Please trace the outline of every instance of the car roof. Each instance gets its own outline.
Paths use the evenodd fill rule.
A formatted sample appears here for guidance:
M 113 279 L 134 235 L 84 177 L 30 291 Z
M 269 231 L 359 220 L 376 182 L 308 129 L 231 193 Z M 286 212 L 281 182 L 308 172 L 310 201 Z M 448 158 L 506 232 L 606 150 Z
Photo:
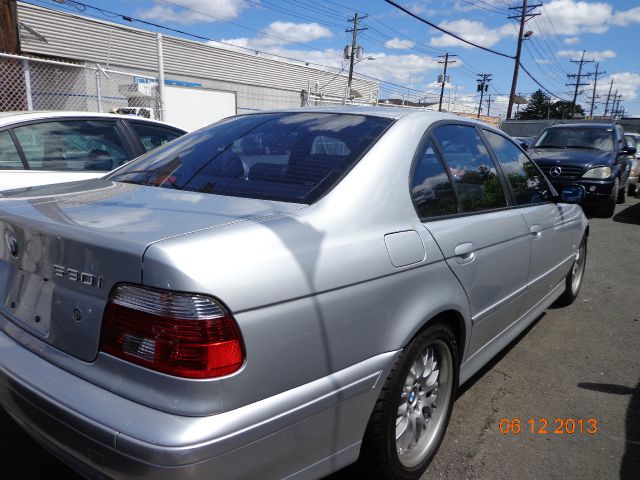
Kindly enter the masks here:
M 110 119 L 126 119 L 139 121 L 172 127 L 180 130 L 184 130 L 164 122 L 135 115 L 127 115 L 80 111 L 14 111 L 10 112 L 0 112 L 0 127 L 8 126 L 15 123 L 36 120 L 40 120 L 72 118 L 82 117 L 87 118 Z
M 397 119 L 407 116 L 419 116 L 430 119 L 434 121 L 445 119 L 451 119 L 468 120 L 464 117 L 444 112 L 395 107 L 377 106 L 358 106 L 349 105 L 345 106 L 307 107 L 300 107 L 258 111 L 246 114 L 251 115 L 269 113 L 307 113 L 312 112 L 363 115 Z
M 555 124 L 548 127 L 549 128 L 613 128 L 617 125 L 614 123 L 558 123 L 560 124 Z

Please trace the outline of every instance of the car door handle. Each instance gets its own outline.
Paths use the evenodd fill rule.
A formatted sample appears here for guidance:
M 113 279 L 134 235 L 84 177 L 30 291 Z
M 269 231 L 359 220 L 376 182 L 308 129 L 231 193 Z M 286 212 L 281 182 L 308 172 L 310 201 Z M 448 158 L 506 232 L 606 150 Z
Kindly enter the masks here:
M 468 263 L 474 260 L 475 256 L 475 248 L 473 243 L 464 243 L 456 246 L 454 250 L 454 253 L 459 263 Z
M 534 238 L 535 239 L 537 239 L 541 237 L 542 229 L 542 227 L 538 225 L 534 225 L 530 227 L 530 232 Z

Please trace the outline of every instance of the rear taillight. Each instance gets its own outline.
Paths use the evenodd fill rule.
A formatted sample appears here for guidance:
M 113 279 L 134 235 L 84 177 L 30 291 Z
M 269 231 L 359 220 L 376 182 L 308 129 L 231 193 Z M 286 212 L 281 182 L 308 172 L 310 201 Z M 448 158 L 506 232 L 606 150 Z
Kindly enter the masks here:
M 212 298 L 202 295 L 139 287 L 132 285 L 121 285 L 114 288 L 110 296 L 103 320 L 100 344 L 101 351 L 142 366 L 171 375 L 189 378 L 213 378 L 229 374 L 239 369 L 242 365 L 244 357 L 240 333 L 232 316 L 224 307 Z

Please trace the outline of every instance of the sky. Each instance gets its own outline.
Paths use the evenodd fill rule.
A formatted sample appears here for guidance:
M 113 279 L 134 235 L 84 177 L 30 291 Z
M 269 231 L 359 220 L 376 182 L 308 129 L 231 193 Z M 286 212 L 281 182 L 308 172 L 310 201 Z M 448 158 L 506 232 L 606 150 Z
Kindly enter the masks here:
M 445 86 L 445 106 L 478 103 L 477 74 L 490 74 L 491 114 L 504 116 L 514 68 L 514 60 L 463 43 L 408 15 L 383 0 L 114 0 L 107 2 L 80 0 L 85 4 L 103 8 L 133 18 L 133 22 L 64 0 L 26 0 L 31 3 L 179 36 L 190 37 L 136 22 L 140 19 L 211 39 L 211 45 L 267 55 L 272 54 L 299 60 L 336 72 L 349 69 L 342 52 L 353 36 L 345 30 L 353 26 L 354 13 L 367 17 L 359 22 L 358 43 L 364 50 L 364 58 L 355 65 L 355 72 L 379 80 L 381 98 L 434 99 L 439 93 L 438 75 L 442 73 L 441 56 L 448 52 L 456 62 L 449 65 L 450 83 Z M 525 31 L 533 32 L 523 43 L 521 62 L 534 79 L 520 69 L 516 92 L 528 98 L 541 85 L 557 99 L 572 100 L 574 87 L 565 85 L 576 81 L 566 74 L 578 74 L 578 63 L 584 50 L 584 60 L 594 61 L 583 65 L 583 74 L 599 70 L 594 115 L 603 114 L 612 78 L 614 91 L 622 95 L 621 105 L 629 116 L 640 116 L 640 58 L 637 47 L 640 34 L 640 6 L 637 0 L 598 1 L 584 0 L 530 0 L 528 4 L 543 3 L 531 12 L 541 14 L 526 22 Z M 510 56 L 515 56 L 519 24 L 508 16 L 519 13 L 509 7 L 522 6 L 522 1 L 496 0 L 395 0 L 398 4 L 420 17 L 474 43 Z M 582 78 L 578 101 L 589 113 L 595 76 Z

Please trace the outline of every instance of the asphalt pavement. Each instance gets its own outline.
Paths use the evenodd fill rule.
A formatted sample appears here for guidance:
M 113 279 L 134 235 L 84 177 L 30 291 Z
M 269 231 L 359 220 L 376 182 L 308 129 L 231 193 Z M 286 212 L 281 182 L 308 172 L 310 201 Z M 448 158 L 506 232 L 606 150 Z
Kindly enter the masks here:
M 495 359 L 461 388 L 444 441 L 439 452 L 422 479 L 611 479 L 640 480 L 640 198 L 628 198 L 625 204 L 618 205 L 614 219 L 591 218 L 586 275 L 580 295 L 574 304 L 566 308 L 550 309 Z M 29 438 L 4 412 L 0 412 L 0 478 L 13 480 L 43 478 L 74 479 L 78 477 Z M 348 469 L 331 476 L 330 480 L 344 480 L 352 477 Z M 520 431 L 515 426 L 514 418 L 520 421 Z

